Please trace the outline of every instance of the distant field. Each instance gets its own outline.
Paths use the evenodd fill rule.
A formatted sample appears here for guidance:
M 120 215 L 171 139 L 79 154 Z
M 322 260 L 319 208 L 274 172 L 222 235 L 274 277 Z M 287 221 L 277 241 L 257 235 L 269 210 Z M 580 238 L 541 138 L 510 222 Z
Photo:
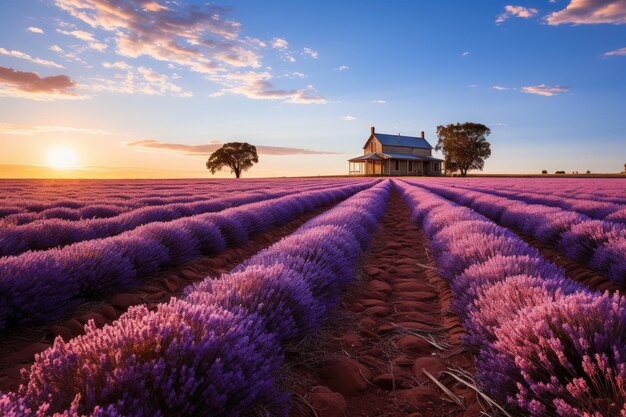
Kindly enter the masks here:
M 418 411 L 424 416 L 534 415 L 620 415 L 626 404 L 626 299 L 621 294 L 626 284 L 626 179 L 544 177 L 540 178 L 332 178 L 205 180 L 0 180 L 0 415 L 88 415 L 92 416 L 241 415 L 341 415 L 348 410 L 361 415 L 405 416 Z

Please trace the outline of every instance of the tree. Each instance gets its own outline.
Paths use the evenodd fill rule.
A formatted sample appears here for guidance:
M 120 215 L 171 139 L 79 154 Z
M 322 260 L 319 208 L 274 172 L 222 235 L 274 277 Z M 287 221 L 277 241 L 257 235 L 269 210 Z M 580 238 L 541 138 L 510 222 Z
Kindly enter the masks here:
M 438 143 L 434 150 L 441 150 L 444 155 L 446 166 L 446 173 L 460 171 L 462 176 L 466 176 L 468 170 L 477 169 L 482 170 L 484 166 L 484 160 L 488 158 L 491 154 L 490 145 L 486 138 L 491 132 L 489 128 L 484 125 L 476 123 L 466 122 L 437 127 Z
M 236 178 L 240 178 L 242 171 L 246 171 L 253 166 L 254 163 L 258 163 L 258 157 L 256 147 L 247 143 L 235 142 L 230 142 L 225 144 L 211 155 L 206 163 L 206 167 L 214 174 L 225 166 L 230 168 L 232 173 L 236 174 Z

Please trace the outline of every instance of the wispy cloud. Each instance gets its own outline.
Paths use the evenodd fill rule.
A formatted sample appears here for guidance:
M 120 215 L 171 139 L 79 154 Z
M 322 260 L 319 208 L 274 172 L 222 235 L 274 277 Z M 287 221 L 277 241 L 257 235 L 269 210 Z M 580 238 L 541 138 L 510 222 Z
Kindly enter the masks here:
M 552 13 L 546 17 L 547 23 L 551 25 L 570 24 L 626 24 L 626 1 L 622 0 L 571 0 L 565 9 Z
M 105 62 L 101 65 L 108 69 L 113 69 L 119 71 L 110 78 L 99 78 L 91 79 L 86 87 L 95 92 L 102 92 L 124 94 L 136 94 L 155 95 L 162 96 L 166 95 L 178 97 L 191 97 L 193 94 L 173 82 L 168 75 L 157 72 L 150 68 L 142 66 L 135 68 L 122 61 L 118 61 L 113 63 Z
M 288 47 L 288 41 L 282 38 L 274 38 L 271 43 L 272 48 L 279 49 L 287 49 Z
M 347 115 L 343 117 L 343 120 L 346 121 L 352 121 L 356 120 L 356 117 L 351 115 Z
M 468 51 L 464 51 L 461 55 L 465 57 L 466 56 L 470 55 L 470 52 Z
M 113 63 L 107 62 L 106 61 L 102 63 L 102 67 L 109 69 L 128 70 L 132 69 L 132 66 L 123 61 L 117 61 Z
M 311 84 L 304 88 L 287 90 L 276 88 L 270 80 L 274 77 L 268 72 L 261 72 L 249 71 L 251 72 L 233 73 L 211 77 L 210 79 L 225 86 L 216 93 L 212 94 L 213 98 L 219 96 L 226 94 L 239 94 L 252 99 L 280 100 L 285 102 L 299 104 L 324 104 L 328 102 Z
M 509 90 L 511 88 L 507 87 L 501 86 L 496 85 L 496 86 L 491 87 L 496 90 L 501 91 Z
M 193 156 L 205 156 L 207 157 L 218 149 L 223 145 L 223 141 L 211 141 L 205 144 L 194 145 L 167 143 L 151 139 L 140 140 L 121 143 L 123 146 L 130 147 L 140 150 L 156 151 L 170 153 Z M 328 155 L 339 154 L 335 152 L 321 151 L 299 148 L 256 145 L 257 152 L 262 155 L 273 155 L 277 156 L 296 155 Z
M 317 59 L 318 57 L 318 52 L 310 48 L 305 47 L 304 49 L 303 47 L 302 55 L 310 57 L 313 59 Z
M 72 133 L 94 135 L 111 135 L 112 133 L 106 130 L 81 128 L 65 126 L 43 125 L 30 126 L 5 123 L 0 122 L 0 135 L 9 135 L 30 136 L 39 134 L 60 133 Z
M 345 65 L 342 65 L 336 68 L 335 69 L 339 71 L 345 71 L 349 70 L 349 67 Z
M 55 44 L 49 47 L 48 48 L 48 49 L 58 54 L 62 57 L 69 60 L 83 63 L 84 64 L 88 64 L 76 54 L 75 53 L 66 51 L 58 45 Z
M 604 53 L 603 56 L 622 56 L 626 55 L 626 47 L 625 47 L 623 48 L 622 48 Z
M 372 103 L 381 104 L 385 104 L 388 103 L 384 100 L 372 100 Z
M 65 35 L 73 37 L 86 42 L 90 48 L 102 52 L 107 49 L 107 45 L 95 39 L 94 35 L 88 32 L 83 31 L 79 30 L 67 31 L 61 29 L 57 29 L 57 32 Z
M 535 8 L 528 8 L 523 6 L 507 5 L 506 4 L 504 12 L 497 16 L 496 21 L 497 24 L 503 23 L 507 20 L 512 17 L 529 18 L 537 14 L 538 10 Z
M 569 91 L 571 89 L 568 87 L 558 86 L 548 86 L 544 84 L 542 84 L 535 86 L 527 86 L 520 89 L 521 92 L 531 94 L 535 94 L 548 97 L 552 96 Z
M 61 75 L 44 77 L 40 77 L 37 73 L 18 71 L 14 69 L 0 66 L 0 96 L 4 96 L 35 99 L 36 100 L 71 99 L 85 98 L 72 91 L 76 84 L 72 79 L 65 75 Z
M 52 61 L 39 58 L 33 57 L 21 51 L 13 50 L 8 50 L 0 47 L 0 55 L 10 56 L 16 58 L 25 60 L 36 64 L 56 68 L 63 68 L 63 66 Z
M 45 32 L 40 28 L 31 26 L 26 29 L 27 31 L 38 34 L 42 34 Z
M 285 78 L 296 79 L 301 79 L 306 77 L 307 76 L 303 73 L 299 72 L 295 71 L 297 72 L 286 72 L 284 75 Z

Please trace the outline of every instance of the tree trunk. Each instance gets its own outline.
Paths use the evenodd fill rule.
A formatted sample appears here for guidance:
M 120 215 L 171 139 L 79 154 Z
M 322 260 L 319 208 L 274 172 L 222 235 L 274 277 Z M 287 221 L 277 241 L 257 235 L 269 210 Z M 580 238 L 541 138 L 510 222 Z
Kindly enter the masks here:
M 240 170 L 236 169 L 235 172 L 236 178 L 240 178 L 241 173 Z

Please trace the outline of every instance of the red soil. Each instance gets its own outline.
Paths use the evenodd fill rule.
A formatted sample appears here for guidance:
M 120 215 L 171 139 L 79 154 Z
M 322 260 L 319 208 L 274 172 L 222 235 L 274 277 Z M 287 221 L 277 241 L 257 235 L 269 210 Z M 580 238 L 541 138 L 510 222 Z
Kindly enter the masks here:
M 115 320 L 131 306 L 144 304 L 151 308 L 180 294 L 186 286 L 202 280 L 208 276 L 218 276 L 227 272 L 262 249 L 270 246 L 291 233 L 311 218 L 330 208 L 323 207 L 269 231 L 252 236 L 248 242 L 242 246 L 228 249 L 222 253 L 212 257 L 204 257 L 162 274 L 130 292 L 119 293 L 102 302 L 86 304 L 64 321 L 47 326 L 32 328 L 21 327 L 0 336 L 0 391 L 11 391 L 17 389 L 21 380 L 21 369 L 28 369 L 34 361 L 35 354 L 39 353 L 52 346 L 54 340 L 58 335 L 66 341 L 84 333 L 84 326 L 91 318 L 99 328 Z
M 476 399 L 475 392 L 459 383 L 445 372 L 459 368 L 473 375 L 473 356 L 460 345 L 459 338 L 463 333 L 458 317 L 449 311 L 450 291 L 446 283 L 435 273 L 423 234 L 410 220 L 410 211 L 397 192 L 393 192 L 389 207 L 364 261 L 361 277 L 346 291 L 336 319 L 321 334 L 315 343 L 298 347 L 288 358 L 288 374 L 286 380 L 294 394 L 291 417 L 413 416 L 480 416 L 483 409 Z M 428 375 L 437 380 L 456 396 L 457 404 Z

